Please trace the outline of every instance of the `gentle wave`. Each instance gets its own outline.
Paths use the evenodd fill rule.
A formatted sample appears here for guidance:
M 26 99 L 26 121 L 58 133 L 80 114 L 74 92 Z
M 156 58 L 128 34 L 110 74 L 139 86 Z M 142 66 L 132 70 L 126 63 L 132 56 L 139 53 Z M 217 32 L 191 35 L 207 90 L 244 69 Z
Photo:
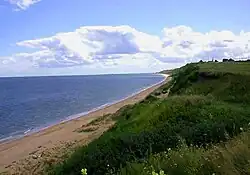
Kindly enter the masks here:
M 0 138 L 0 143 L 11 141 L 16 139 L 21 138 L 27 135 L 29 135 L 32 130 L 31 128 L 29 129 L 28 129 L 24 131 L 17 131 L 10 134 L 9 135 L 9 136 L 2 138 Z

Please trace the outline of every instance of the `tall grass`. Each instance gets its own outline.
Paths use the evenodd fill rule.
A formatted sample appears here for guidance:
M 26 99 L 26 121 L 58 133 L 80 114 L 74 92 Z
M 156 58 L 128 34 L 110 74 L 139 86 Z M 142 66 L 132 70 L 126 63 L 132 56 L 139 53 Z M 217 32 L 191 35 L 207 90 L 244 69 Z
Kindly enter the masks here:
M 250 148 L 250 132 L 246 132 L 241 134 L 235 138 L 224 144 L 215 145 L 208 149 L 197 147 L 192 146 L 188 146 L 184 144 L 179 147 L 175 150 L 171 150 L 167 152 L 163 152 L 152 156 L 146 161 L 142 163 L 128 163 L 127 166 L 121 169 L 118 174 L 121 175 L 151 175 L 154 170 L 158 172 L 162 170 L 168 175 L 210 175 L 214 174 L 233 175 L 237 175 L 250 174 Z
M 88 175 L 97 174 L 103 174 L 128 173 L 153 172 L 152 166 L 157 172 L 161 168 L 169 174 L 197 174 L 198 171 L 208 174 L 215 170 L 209 163 L 199 157 L 208 157 L 216 150 L 213 148 L 210 154 L 206 149 L 212 145 L 227 141 L 249 128 L 250 116 L 250 107 L 248 107 L 250 96 L 250 84 L 248 75 L 245 68 L 242 74 L 235 73 L 235 70 L 239 71 L 241 67 L 235 69 L 231 73 L 226 70 L 217 71 L 214 67 L 208 72 L 207 70 L 210 65 L 205 66 L 210 63 L 205 63 L 201 64 L 189 64 L 179 69 L 173 71 L 171 83 L 163 86 L 144 100 L 134 105 L 130 105 L 123 108 L 111 117 L 118 122 L 99 138 L 88 145 L 78 149 L 67 159 L 51 169 L 50 174 L 80 174 L 80 168 L 88 168 Z M 161 94 L 171 86 L 170 98 L 159 98 L 156 94 Z M 236 159 L 234 164 L 239 162 L 240 166 L 247 164 L 242 160 Z M 177 161 L 180 165 L 170 162 L 173 160 L 177 160 L 179 154 L 184 156 Z M 160 167 L 154 166 L 155 161 Z M 192 145 L 200 147 L 196 149 Z M 185 147 L 181 145 L 185 142 Z M 218 163 L 222 159 L 218 158 Z M 171 159 L 167 159 L 170 155 Z M 202 165 L 198 164 L 202 161 Z
M 150 153 L 158 153 L 166 150 L 166 147 L 171 148 L 176 148 L 180 143 L 180 138 L 185 139 L 188 145 L 192 144 L 201 146 L 211 143 L 216 143 L 227 140 L 229 136 L 234 136 L 241 132 L 240 128 L 247 128 L 247 124 L 250 122 L 250 118 L 245 116 L 250 116 L 250 110 L 238 107 L 222 102 L 218 102 L 211 98 L 200 96 L 174 96 L 164 100 L 159 100 L 151 103 L 139 104 L 134 107 L 132 111 L 129 111 L 129 117 L 124 111 L 123 114 L 124 118 L 121 117 L 115 126 L 98 139 L 88 145 L 76 151 L 70 158 L 54 169 L 54 174 L 78 174 L 81 166 L 87 167 L 89 174 L 104 174 L 113 171 L 119 170 L 120 166 L 125 166 L 128 161 L 139 161 L 147 158 Z

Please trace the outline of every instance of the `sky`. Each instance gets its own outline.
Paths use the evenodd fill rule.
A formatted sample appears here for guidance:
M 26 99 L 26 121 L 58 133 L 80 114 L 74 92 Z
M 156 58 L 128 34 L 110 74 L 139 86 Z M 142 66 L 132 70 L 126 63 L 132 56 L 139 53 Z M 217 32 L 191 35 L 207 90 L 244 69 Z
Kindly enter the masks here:
M 66 75 L 120 73 L 154 72 L 164 69 L 170 69 L 201 60 L 221 59 L 232 57 L 236 59 L 250 57 L 250 0 L 191 0 L 187 1 L 175 0 L 156 0 L 152 1 L 132 0 L 123 1 L 111 0 L 75 0 L 71 1 L 65 0 L 0 0 L 0 76 L 29 76 L 52 75 Z

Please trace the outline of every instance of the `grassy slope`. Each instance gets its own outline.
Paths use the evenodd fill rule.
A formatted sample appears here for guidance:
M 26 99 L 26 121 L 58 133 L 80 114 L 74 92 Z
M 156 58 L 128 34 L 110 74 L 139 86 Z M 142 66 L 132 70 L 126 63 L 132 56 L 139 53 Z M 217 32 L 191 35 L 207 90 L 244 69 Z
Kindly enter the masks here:
M 163 162 L 165 166 L 160 167 L 166 171 L 169 164 L 163 157 L 158 155 L 163 153 L 171 155 L 172 152 L 167 153 L 169 148 L 175 149 L 177 154 L 184 150 L 192 156 L 197 157 L 205 152 L 204 148 L 192 149 L 192 145 L 210 147 L 209 145 L 225 141 L 241 133 L 242 128 L 247 129 L 250 121 L 250 109 L 248 106 L 250 102 L 250 70 L 250 64 L 246 63 L 204 63 L 200 64 L 190 64 L 172 72 L 172 81 L 155 92 L 142 102 L 132 106 L 127 106 L 112 116 L 117 122 L 115 126 L 98 139 L 88 145 L 77 150 L 71 157 L 50 170 L 50 174 L 80 174 L 80 168 L 88 168 L 88 174 L 114 174 L 121 171 L 121 174 L 133 174 L 142 173 L 141 167 L 148 169 L 150 160 L 143 163 L 152 154 L 156 162 Z M 166 93 L 168 88 L 171 88 L 170 97 L 166 99 L 160 98 L 162 93 Z M 127 165 L 127 162 L 134 162 L 135 167 Z M 198 170 L 195 166 L 198 163 L 190 164 L 193 169 Z M 183 142 L 186 142 L 184 147 L 188 149 L 183 149 Z M 204 169 L 205 172 L 211 172 L 207 169 Z M 197 174 L 193 170 L 191 174 Z M 194 162 L 198 160 L 194 158 Z M 147 174 L 146 170 L 143 174 Z
M 214 174 L 227 175 L 246 175 L 250 174 L 250 165 L 249 161 L 250 155 L 250 132 L 246 132 L 241 134 L 235 138 L 227 142 L 222 144 L 214 145 L 208 149 L 200 147 L 188 146 L 184 144 L 174 150 L 167 152 L 162 152 L 151 156 L 148 160 L 143 163 L 129 163 L 126 167 L 121 169 L 121 171 L 117 174 L 124 175 L 151 175 L 153 170 L 157 172 L 162 170 L 168 175 L 210 175 Z
M 192 145 L 187 145 L 187 140 L 184 140 L 184 143 L 173 151 L 155 154 L 143 163 L 134 162 L 121 169 L 119 174 L 123 175 L 152 174 L 153 170 L 159 171 L 160 169 L 164 170 L 167 175 L 178 174 L 205 174 L 203 175 L 220 174 L 232 175 L 237 174 L 250 174 L 250 134 L 248 130 L 239 135 L 236 132 L 232 135 L 225 132 L 225 138 L 220 140 L 225 142 L 210 145 L 206 147 L 195 147 Z M 228 118 L 227 112 L 231 110 L 230 106 L 232 106 L 240 112 L 235 114 L 236 118 L 229 120 L 233 122 L 231 126 L 235 127 L 237 125 L 239 113 L 245 110 L 249 110 L 250 89 L 248 88 L 250 85 L 250 64 L 246 63 L 203 63 L 201 64 L 195 64 L 186 66 L 174 73 L 174 85 L 171 89 L 170 95 L 173 96 L 177 95 L 181 96 L 186 95 L 190 97 L 196 95 L 201 95 L 207 97 L 212 98 L 217 102 L 213 105 L 223 102 L 226 110 L 220 112 L 215 108 L 208 114 L 213 116 L 213 112 L 220 113 L 217 117 L 223 115 Z M 247 120 L 238 123 L 242 131 L 249 129 L 249 114 L 245 113 L 245 119 Z M 229 127 L 226 120 L 221 122 Z M 195 114 L 205 120 L 200 113 Z M 214 123 L 210 123 L 218 129 L 219 127 Z M 207 130 L 206 126 L 203 126 L 204 131 Z M 229 137 L 238 135 L 232 139 Z M 169 85 L 164 86 L 169 87 Z

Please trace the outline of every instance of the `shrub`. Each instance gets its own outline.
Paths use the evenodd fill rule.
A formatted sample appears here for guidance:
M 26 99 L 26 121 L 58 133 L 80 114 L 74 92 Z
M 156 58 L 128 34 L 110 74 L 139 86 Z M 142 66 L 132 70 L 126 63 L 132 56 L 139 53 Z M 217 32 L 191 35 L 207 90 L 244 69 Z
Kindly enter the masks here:
M 141 161 L 148 157 L 150 153 L 159 153 L 166 150 L 166 146 L 169 148 L 176 148 L 180 143 L 181 138 L 185 139 L 188 145 L 197 145 L 202 146 L 207 144 L 220 142 L 228 139 L 228 136 L 233 136 L 241 132 L 240 128 L 246 126 L 250 121 L 248 117 L 250 113 L 247 109 L 238 107 L 222 102 L 218 102 L 211 98 L 200 96 L 175 96 L 164 100 L 158 100 L 153 103 L 147 104 L 136 105 L 130 113 L 130 118 L 126 119 L 120 119 L 113 129 L 107 132 L 102 136 L 87 146 L 79 149 L 67 160 L 61 165 L 57 166 L 54 172 L 56 174 L 78 174 L 79 168 L 82 164 L 86 166 L 89 174 L 104 174 L 111 171 L 116 172 L 121 166 L 125 166 L 127 162 Z M 106 165 L 112 165 L 112 169 L 109 167 Z

